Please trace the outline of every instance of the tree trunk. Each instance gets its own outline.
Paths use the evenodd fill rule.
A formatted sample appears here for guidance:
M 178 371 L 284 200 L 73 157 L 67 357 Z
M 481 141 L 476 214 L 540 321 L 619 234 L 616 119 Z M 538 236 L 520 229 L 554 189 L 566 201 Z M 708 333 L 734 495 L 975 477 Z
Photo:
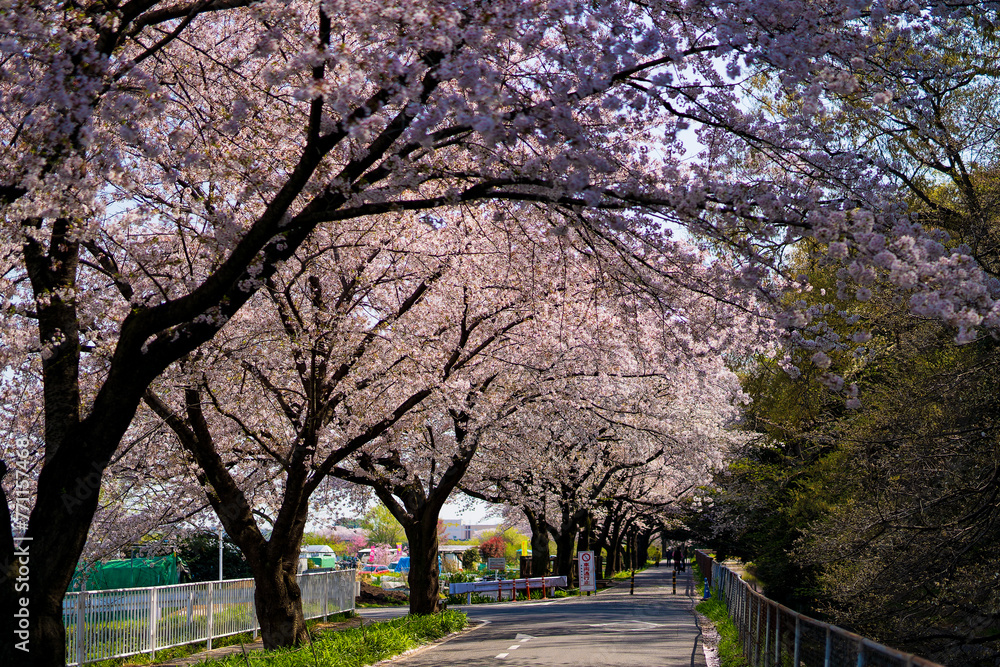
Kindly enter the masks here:
M 270 539 L 265 539 L 254 517 L 251 504 L 228 470 L 216 448 L 214 438 L 201 412 L 200 388 L 190 388 L 185 391 L 187 421 L 176 414 L 153 392 L 146 392 L 145 401 L 172 429 L 182 444 L 195 458 L 200 468 L 199 481 L 212 492 L 205 494 L 227 533 L 246 558 L 255 582 L 255 604 L 265 649 L 296 646 L 308 639 L 297 578 L 298 555 L 307 519 L 309 493 L 305 488 L 309 473 L 299 457 L 288 466 L 281 506 L 273 524 Z
M 555 566 L 555 575 L 567 576 L 567 584 L 571 582 L 572 575 L 573 555 L 573 548 L 575 540 L 575 526 L 570 526 L 562 525 L 560 531 L 553 531 L 557 547 L 556 561 Z
M 50 667 L 62 667 L 67 661 L 62 605 L 96 509 L 102 475 L 106 464 L 95 463 L 77 448 L 67 445 L 57 450 L 55 458 L 40 472 L 35 503 L 24 539 L 16 539 L 8 528 L 3 536 L 4 543 L 0 555 L 0 613 L 4 617 L 1 626 L 8 631 L 0 640 L 0 665 Z
M 593 521 L 591 513 L 587 513 L 580 524 L 580 529 L 577 547 L 577 551 L 590 551 L 592 547 L 592 539 L 593 541 L 592 528 Z
M 432 614 L 439 611 L 439 586 L 437 517 L 432 521 L 412 520 L 403 524 L 409 542 L 410 568 L 408 579 L 410 590 L 410 603 L 409 610 L 411 614 Z
M 608 553 L 605 568 L 605 578 L 611 578 L 617 572 L 618 565 L 620 561 L 620 542 L 622 533 L 621 526 L 619 521 L 615 521 L 611 533 L 611 538 L 608 544 L 607 549 Z
M 639 533 L 637 541 L 637 562 L 640 567 L 644 565 L 648 557 L 648 551 L 650 544 L 650 533 L 647 529 Z
M 264 567 L 259 570 L 254 570 L 255 594 L 255 603 L 265 649 L 294 646 L 308 641 L 308 634 L 302 609 L 301 591 L 296 578 L 297 561 L 280 563 L 263 563 Z
M 602 524 L 601 529 L 597 538 L 594 547 L 598 554 L 605 553 L 605 568 L 608 559 L 610 558 L 610 550 L 608 540 L 613 517 L 609 511 L 605 517 Z
M 536 577 L 547 574 L 549 566 L 549 536 L 545 526 L 544 515 L 535 513 L 532 509 L 524 508 L 523 510 L 528 520 L 531 530 L 531 547 L 532 551 L 531 562 L 531 576 Z

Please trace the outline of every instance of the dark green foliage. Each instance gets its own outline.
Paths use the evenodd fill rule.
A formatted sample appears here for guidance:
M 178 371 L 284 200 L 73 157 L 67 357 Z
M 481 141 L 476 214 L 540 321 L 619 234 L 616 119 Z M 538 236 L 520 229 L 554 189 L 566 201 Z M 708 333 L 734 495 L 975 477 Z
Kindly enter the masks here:
M 805 376 L 793 380 L 768 358 L 744 368 L 744 386 L 754 400 L 743 422 L 756 436 L 717 478 L 710 510 L 693 515 L 691 525 L 710 537 L 721 558 L 733 554 L 747 560 L 769 597 L 895 647 L 921 654 L 946 664 L 994 665 L 1000 654 L 1000 595 L 996 580 L 1000 556 L 1000 393 L 995 390 L 1000 368 L 1000 347 L 989 337 L 961 347 L 952 343 L 953 332 L 934 322 L 916 320 L 907 314 L 904 302 L 877 290 L 871 302 L 853 306 L 860 324 L 872 332 L 872 341 L 834 355 L 832 370 L 859 386 L 862 405 L 849 411 L 844 397 L 822 387 L 812 375 L 819 373 L 797 358 Z M 855 326 L 831 317 L 834 328 L 847 340 Z M 819 304 L 830 298 L 815 295 L 808 297 Z
M 187 565 L 193 582 L 218 580 L 218 537 L 216 533 L 200 532 L 184 540 L 178 549 L 177 553 Z M 250 578 L 252 574 L 241 551 L 227 535 L 223 535 L 223 573 L 225 579 Z
M 461 556 L 462 567 L 467 570 L 471 570 L 480 559 L 480 552 L 478 547 L 470 547 L 463 552 Z

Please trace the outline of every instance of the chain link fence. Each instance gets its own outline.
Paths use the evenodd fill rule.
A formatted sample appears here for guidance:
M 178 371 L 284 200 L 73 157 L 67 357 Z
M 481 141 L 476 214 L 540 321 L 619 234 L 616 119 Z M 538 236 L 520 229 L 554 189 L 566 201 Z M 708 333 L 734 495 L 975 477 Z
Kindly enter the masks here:
M 943 667 L 938 664 L 917 656 L 893 649 L 835 626 L 817 620 L 794 611 L 767 598 L 755 590 L 734 571 L 719 563 L 703 552 L 696 550 L 696 561 L 714 594 L 723 599 L 739 634 L 744 656 L 751 667 Z
M 68 593 L 63 601 L 63 619 L 66 630 L 67 665 L 81 665 L 102 660 L 130 656 L 196 642 L 207 642 L 209 650 L 214 638 L 259 630 L 254 603 L 255 586 L 252 578 L 167 586 Z M 355 569 L 331 572 L 299 574 L 298 581 L 302 595 L 303 614 L 307 620 L 355 609 Z

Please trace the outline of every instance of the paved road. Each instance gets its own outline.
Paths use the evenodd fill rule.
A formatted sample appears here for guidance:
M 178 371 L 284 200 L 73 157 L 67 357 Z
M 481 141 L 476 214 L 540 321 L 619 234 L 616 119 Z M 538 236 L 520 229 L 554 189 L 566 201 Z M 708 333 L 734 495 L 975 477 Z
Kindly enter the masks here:
M 595 596 L 543 602 L 487 604 L 457 607 L 466 611 L 473 623 L 488 621 L 485 625 L 441 645 L 400 659 L 399 663 L 408 667 L 460 666 L 464 667 L 549 666 L 553 667 L 599 665 L 630 667 L 706 667 L 699 630 L 692 609 L 698 598 L 689 571 L 678 574 L 678 594 L 671 594 L 671 569 L 662 565 L 637 574 L 635 595 L 629 595 L 627 581 Z M 359 611 L 365 618 L 384 618 L 405 613 L 405 609 L 365 609 Z

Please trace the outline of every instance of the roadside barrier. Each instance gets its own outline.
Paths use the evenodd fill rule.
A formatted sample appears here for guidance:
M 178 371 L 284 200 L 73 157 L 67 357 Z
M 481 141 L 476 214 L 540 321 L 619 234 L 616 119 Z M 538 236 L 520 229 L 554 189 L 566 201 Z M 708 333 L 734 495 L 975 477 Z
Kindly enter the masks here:
M 822 622 L 794 611 L 767 598 L 755 590 L 734 571 L 717 562 L 705 553 L 697 550 L 696 559 L 703 576 L 724 602 L 739 634 L 744 655 L 750 667 L 942 667 L 938 663 L 888 647 L 833 625 Z
M 530 599 L 530 591 L 532 587 L 541 589 L 545 598 L 547 589 L 567 586 L 567 580 L 566 576 L 546 576 L 540 577 L 491 581 L 467 582 L 458 582 L 449 584 L 448 594 L 468 594 L 468 604 L 472 604 L 472 593 L 483 593 L 496 594 L 498 601 L 503 599 L 503 594 L 509 592 L 511 600 L 515 599 L 518 590 L 526 590 Z
M 259 630 L 254 602 L 255 587 L 252 578 L 165 586 L 67 593 L 63 603 L 63 621 L 66 628 L 66 653 L 68 666 L 146 653 L 190 643 L 205 642 L 212 649 L 212 638 Z M 332 572 L 298 574 L 304 616 L 307 620 L 355 609 L 355 570 L 341 570 Z

